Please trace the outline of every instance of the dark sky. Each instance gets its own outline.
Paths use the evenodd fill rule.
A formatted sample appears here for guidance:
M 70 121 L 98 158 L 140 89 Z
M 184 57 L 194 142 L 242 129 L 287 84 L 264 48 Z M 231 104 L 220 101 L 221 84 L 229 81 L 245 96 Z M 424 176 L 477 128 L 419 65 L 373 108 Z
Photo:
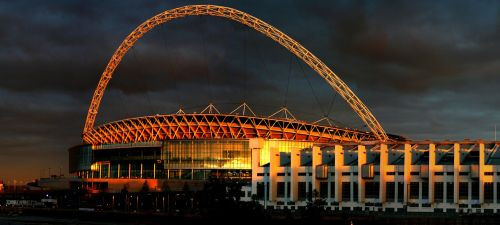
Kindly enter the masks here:
M 387 131 L 414 139 L 493 139 L 493 126 L 500 123 L 500 4 L 496 1 L 350 1 L 250 1 L 207 1 L 240 9 L 266 21 L 298 41 L 321 59 L 346 82 L 371 110 Z M 0 1 L 0 180 L 28 180 L 46 174 L 49 166 L 53 172 L 67 171 L 67 148 L 80 143 L 81 132 L 92 93 L 107 62 L 122 40 L 140 23 L 158 13 L 175 7 L 198 2 L 182 1 Z M 213 102 L 225 112 L 243 101 L 247 101 L 260 115 L 268 115 L 285 104 L 299 119 L 314 121 L 327 114 L 344 126 L 363 128 L 362 122 L 318 75 L 280 46 L 257 32 L 225 19 L 208 17 L 190 17 L 163 24 L 145 35 L 124 58 L 108 87 L 97 120 L 97 124 L 129 117 L 174 112 L 181 106 L 187 111 L 199 111 L 203 105 Z

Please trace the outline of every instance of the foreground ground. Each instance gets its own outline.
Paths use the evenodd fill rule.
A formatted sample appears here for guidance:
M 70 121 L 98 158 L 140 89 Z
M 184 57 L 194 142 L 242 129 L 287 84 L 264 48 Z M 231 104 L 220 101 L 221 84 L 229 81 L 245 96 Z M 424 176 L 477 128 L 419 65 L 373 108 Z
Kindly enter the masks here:
M 185 213 L 183 214 L 172 214 L 136 212 L 86 212 L 75 210 L 31 209 L 3 209 L 0 213 L 0 225 L 36 225 L 40 224 L 69 225 L 130 225 L 183 224 L 230 224 L 253 223 L 257 222 L 261 224 L 265 223 L 302 224 L 368 224 L 372 225 L 381 224 L 428 224 L 432 225 L 436 224 L 478 224 L 482 225 L 497 224 L 500 219 L 500 216 L 488 215 L 468 215 L 446 214 L 357 214 L 346 214 L 318 215 L 312 216 L 304 215 L 300 216 L 284 213 L 268 213 L 264 215 L 252 215 L 236 214 L 229 212 L 212 213 L 214 215 L 205 215 Z

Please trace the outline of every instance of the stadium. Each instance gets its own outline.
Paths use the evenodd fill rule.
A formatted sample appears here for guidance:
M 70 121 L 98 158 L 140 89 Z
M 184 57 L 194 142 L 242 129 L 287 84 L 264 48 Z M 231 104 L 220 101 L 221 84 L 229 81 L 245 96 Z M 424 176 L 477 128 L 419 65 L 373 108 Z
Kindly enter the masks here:
M 213 178 L 237 180 L 245 183 L 242 189 L 242 199 L 246 201 L 257 200 L 266 207 L 279 209 L 303 207 L 314 199 L 323 199 L 325 208 L 336 210 L 434 212 L 497 212 L 500 208 L 500 190 L 497 186 L 500 180 L 499 142 L 478 140 L 450 141 L 412 141 L 397 135 L 387 134 L 370 110 L 338 76 L 313 54 L 292 38 L 265 22 L 246 13 L 228 7 L 209 5 L 191 5 L 165 11 L 147 20 L 129 34 L 112 56 L 100 79 L 91 101 L 82 135 L 82 144 L 69 149 L 69 170 L 80 180 L 72 182 L 71 186 L 95 192 L 103 191 L 115 193 L 125 190 L 136 192 L 147 186 L 148 191 L 158 191 L 166 189 L 180 190 L 189 186 L 189 190 L 200 190 L 205 182 Z M 270 38 L 299 58 L 320 76 L 338 93 L 366 125 L 368 131 L 336 126 L 325 120 L 310 122 L 298 120 L 285 106 L 269 116 L 258 116 L 245 102 L 229 112 L 221 112 L 214 104 L 210 104 L 198 113 L 180 110 L 172 114 L 144 116 L 119 120 L 95 126 L 95 120 L 106 88 L 120 62 L 129 49 L 146 33 L 161 24 L 188 16 L 215 16 L 241 23 Z

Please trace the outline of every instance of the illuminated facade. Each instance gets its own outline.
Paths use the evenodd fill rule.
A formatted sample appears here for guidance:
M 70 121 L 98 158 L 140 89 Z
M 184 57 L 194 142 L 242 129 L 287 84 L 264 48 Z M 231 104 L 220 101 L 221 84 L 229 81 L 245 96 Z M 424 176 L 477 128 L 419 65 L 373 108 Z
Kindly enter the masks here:
M 180 140 L 171 140 L 117 144 L 81 145 L 69 149 L 70 161 L 70 172 L 83 180 L 87 189 L 96 191 L 103 190 L 110 192 L 118 192 L 122 190 L 124 185 L 131 186 L 133 190 L 137 190 L 146 182 L 152 191 L 162 189 L 165 185 L 191 183 L 195 183 L 199 186 L 211 178 L 237 179 L 251 183 L 252 159 L 252 151 L 250 147 L 250 139 L 182 139 Z M 313 142 L 277 139 L 266 139 L 260 151 L 262 151 L 260 162 L 269 162 L 269 153 L 273 146 L 279 146 L 279 150 L 286 153 L 296 148 L 309 148 L 313 146 Z
M 386 143 L 370 142 L 354 144 L 316 144 L 310 148 L 294 148 L 288 153 L 281 151 L 278 145 L 272 147 L 265 153 L 261 150 L 265 145 L 263 140 L 250 140 L 252 151 L 252 185 L 245 188 L 246 201 L 250 201 L 253 194 L 264 206 L 280 209 L 296 209 L 316 200 L 324 200 L 324 207 L 330 210 L 355 211 L 454 212 L 500 212 L 500 142 L 471 141 L 453 142 L 390 142 Z M 260 162 L 263 157 L 259 154 L 267 154 L 270 161 Z
M 500 208 L 500 157 L 497 153 L 500 143 L 479 141 L 449 142 L 411 142 L 400 136 L 387 134 L 371 112 L 340 78 L 319 59 L 292 38 L 265 22 L 246 13 L 228 7 L 209 5 L 190 5 L 165 11 L 149 19 L 137 27 L 120 45 L 111 58 L 102 74 L 91 101 L 82 135 L 83 144 L 69 149 L 70 172 L 79 178 L 81 187 L 94 191 L 119 192 L 126 188 L 130 191 L 138 191 L 147 184 L 152 192 L 166 189 L 179 190 L 189 182 L 193 189 L 200 188 L 207 179 L 214 177 L 219 178 L 238 179 L 249 182 L 243 189 L 243 200 L 250 201 L 256 199 L 266 207 L 297 209 L 314 200 L 324 200 L 324 207 L 331 210 L 431 212 L 497 212 Z M 299 58 L 325 80 L 346 102 L 366 125 L 370 132 L 324 124 L 319 121 L 312 123 L 298 120 L 285 108 L 269 116 L 256 116 L 245 103 L 229 113 L 222 113 L 211 104 L 199 113 L 186 113 L 181 110 L 174 114 L 146 116 L 115 121 L 95 126 L 95 122 L 105 90 L 115 71 L 125 54 L 144 34 L 161 24 L 183 17 L 200 15 L 221 17 L 244 24 L 272 39 Z M 281 112 L 286 116 L 277 116 Z

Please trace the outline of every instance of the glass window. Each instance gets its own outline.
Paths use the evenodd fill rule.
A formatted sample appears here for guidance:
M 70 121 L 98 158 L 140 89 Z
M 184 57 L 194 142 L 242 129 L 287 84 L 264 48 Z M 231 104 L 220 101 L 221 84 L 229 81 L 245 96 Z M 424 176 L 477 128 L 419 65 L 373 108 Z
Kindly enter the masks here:
M 342 182 L 342 201 L 345 202 L 351 201 L 350 196 L 350 182 Z
M 404 198 L 404 183 L 402 182 L 398 182 L 397 184 L 398 190 L 398 194 L 397 196 L 398 202 L 403 202 Z
M 365 194 L 366 198 L 370 198 L 377 199 L 379 198 L 379 188 L 380 190 L 379 182 L 366 182 L 365 185 Z
M 410 199 L 418 199 L 419 197 L 419 182 L 410 182 Z
M 298 182 L 298 199 L 301 200 L 305 200 L 307 196 L 306 195 L 306 182 Z
M 429 199 L 429 185 L 428 181 L 423 181 L 422 184 L 422 199 Z
M 353 200 L 354 202 L 358 202 L 358 184 L 357 182 L 353 182 Z
M 285 182 L 277 182 L 277 197 L 281 198 L 285 197 Z
M 471 196 L 472 200 L 479 200 L 479 182 L 473 181 L 475 182 L 471 182 Z
M 435 182 L 434 185 L 434 192 L 435 201 L 438 202 L 443 202 L 444 189 L 444 185 L 443 182 Z
M 389 202 L 394 202 L 395 196 L 395 183 L 393 182 L 387 182 L 386 185 L 386 200 Z
M 328 192 L 328 182 L 320 182 L 320 197 L 323 198 L 327 198 Z
M 454 201 L 454 184 L 453 182 L 449 182 L 448 181 L 446 189 L 447 187 L 446 202 L 449 203 L 453 203 Z
M 484 185 L 484 201 L 487 203 L 492 203 L 493 201 L 494 196 L 493 193 L 493 183 L 491 182 L 485 182 Z
M 468 182 L 460 182 L 459 185 L 459 199 L 462 200 L 468 200 Z

